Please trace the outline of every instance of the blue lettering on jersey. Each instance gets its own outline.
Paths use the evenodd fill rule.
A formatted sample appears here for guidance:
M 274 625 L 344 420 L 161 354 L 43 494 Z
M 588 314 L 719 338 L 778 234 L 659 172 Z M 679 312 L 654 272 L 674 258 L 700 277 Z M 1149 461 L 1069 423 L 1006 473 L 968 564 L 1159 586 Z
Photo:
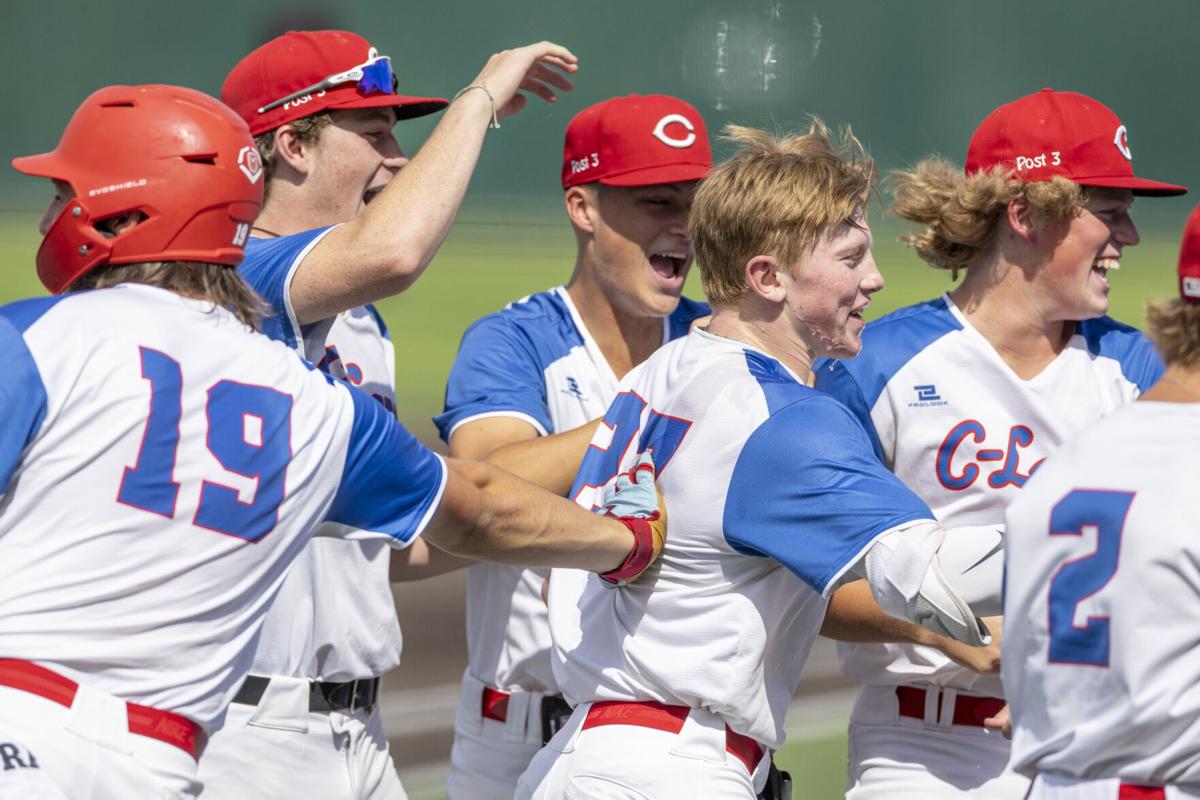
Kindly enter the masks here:
M 1050 536 L 1082 536 L 1084 527 L 1096 529 L 1097 544 L 1094 553 L 1063 563 L 1051 580 L 1048 601 L 1048 662 L 1108 667 L 1110 654 L 1110 619 L 1106 616 L 1089 616 L 1083 626 L 1075 626 L 1075 609 L 1081 601 L 1096 594 L 1108 584 L 1118 567 L 1120 546 L 1126 518 L 1135 496 L 1135 492 L 1075 489 L 1052 508 L 1050 519 Z
M 602 424 L 613 432 L 608 446 L 604 448 L 591 444 L 587 450 L 569 496 L 576 500 L 584 489 L 602 487 L 615 477 L 639 427 L 641 416 L 647 405 L 646 401 L 633 391 L 627 391 L 618 395 L 606 413 Z M 636 456 L 649 451 L 654 459 L 655 477 L 661 474 L 678 449 L 691 425 L 690 421 L 662 414 L 651 409 L 638 441 Z M 598 510 L 594 504 L 592 510 Z
M 988 474 L 988 486 L 998 489 L 1010 486 L 1022 487 L 1045 459 L 1040 459 L 1029 465 L 1026 472 L 1021 472 L 1021 451 L 1028 448 L 1034 441 L 1034 434 L 1027 425 L 1015 425 L 1010 428 L 1005 449 L 981 448 L 976 451 L 975 459 L 956 468 L 955 461 L 959 448 L 969 439 L 976 444 L 985 443 L 988 432 L 978 420 L 964 420 L 953 427 L 942 441 L 935 458 L 935 471 L 940 484 L 947 489 L 954 491 L 962 491 L 973 485 L 980 476 L 981 469 L 976 462 L 1003 462 L 1000 468 Z
M 256 480 L 253 498 L 243 503 L 236 489 L 202 480 L 200 499 L 192 524 L 255 543 L 273 531 L 277 521 L 291 458 L 291 425 L 292 397 L 272 388 L 220 380 L 208 389 L 206 408 L 206 446 L 224 469 Z M 173 475 L 179 443 L 183 385 L 180 363 L 161 351 L 140 347 L 142 375 L 150 384 L 150 403 L 142 444 L 136 464 L 124 470 L 116 501 L 169 518 L 175 517 L 178 486 Z
M 141 345 L 139 351 L 142 377 L 149 382 L 151 393 L 148 417 L 135 466 L 125 468 L 117 498 L 118 502 L 169 518 L 174 518 L 179 485 L 173 478 L 181 423 L 182 372 L 178 362 L 161 352 Z
M 202 484 L 200 501 L 193 521 L 195 525 L 256 542 L 273 531 L 278 520 L 278 512 L 285 495 L 286 475 L 291 459 L 291 425 L 292 397 L 269 387 L 249 385 L 221 379 L 208 390 L 207 416 L 209 423 L 206 441 L 208 448 L 226 470 L 255 480 L 257 485 L 251 502 L 242 502 L 236 489 L 205 480 Z

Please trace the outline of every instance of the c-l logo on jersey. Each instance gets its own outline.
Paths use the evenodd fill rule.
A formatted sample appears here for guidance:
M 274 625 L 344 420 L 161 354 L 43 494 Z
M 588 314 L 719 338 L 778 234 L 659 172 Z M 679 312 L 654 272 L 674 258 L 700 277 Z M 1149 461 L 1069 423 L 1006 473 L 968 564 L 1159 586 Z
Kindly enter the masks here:
M 990 462 L 1002 462 L 1000 468 L 990 473 L 987 479 L 988 486 L 997 490 L 1011 485 L 1021 488 L 1045 459 L 1039 459 L 1030 466 L 1026 472 L 1021 472 L 1021 451 L 1028 448 L 1034 441 L 1035 437 L 1031 429 L 1024 425 L 1015 425 L 1010 428 L 1005 449 L 980 448 L 976 450 L 974 459 L 957 468 L 955 462 L 961 447 L 969 437 L 976 445 L 986 441 L 987 431 L 981 423 L 975 420 L 965 420 L 955 425 L 945 437 L 936 454 L 935 465 L 936 476 L 941 485 L 952 491 L 962 491 L 973 485 L 982 473 L 979 464 Z
M 695 128 L 692 122 L 682 115 L 676 113 L 667 115 L 660 119 L 653 131 L 652 135 L 666 145 L 678 149 L 688 148 L 696 142 Z M 668 125 L 678 124 L 686 130 L 687 134 L 681 138 L 676 138 L 667 131 Z

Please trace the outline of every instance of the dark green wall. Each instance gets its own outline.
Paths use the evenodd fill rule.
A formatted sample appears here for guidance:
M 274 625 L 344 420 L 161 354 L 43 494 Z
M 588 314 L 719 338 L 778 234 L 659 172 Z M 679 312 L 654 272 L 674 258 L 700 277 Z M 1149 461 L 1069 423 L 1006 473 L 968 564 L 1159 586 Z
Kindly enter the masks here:
M 1200 164 L 1196 144 L 1200 121 L 1196 100 L 1200 4 L 1197 0 L 1008 0 L 984 3 L 973 0 L 829 0 L 766 2 L 759 0 L 664 0 L 456 2 L 405 4 L 380 0 L 283 6 L 261 0 L 175 3 L 128 0 L 49 2 L 6 0 L 0 54 L 6 122 L 0 129 L 2 158 L 51 148 L 74 106 L 94 88 L 116 82 L 173 82 L 216 93 L 226 71 L 288 14 L 302 26 L 335 25 L 359 30 L 393 58 L 407 91 L 449 95 L 471 79 L 492 50 L 547 37 L 573 48 L 581 59 L 577 90 L 552 109 L 537 103 L 491 136 L 474 185 L 477 198 L 499 194 L 554 197 L 563 128 L 572 113 L 590 103 L 619 93 L 665 91 L 679 94 L 700 107 L 714 131 L 728 121 L 787 129 L 814 112 L 832 123 L 850 123 L 884 167 L 899 166 L 935 150 L 961 162 L 970 131 L 993 106 L 1044 86 L 1083 91 L 1111 105 L 1127 124 L 1138 173 L 1200 186 Z M 8 209 L 31 207 L 30 183 L 8 172 L 0 180 L 0 202 Z M 1181 222 L 1193 200 L 1142 201 L 1142 214 Z M 413 150 L 431 126 L 413 121 L 399 127 L 401 141 Z

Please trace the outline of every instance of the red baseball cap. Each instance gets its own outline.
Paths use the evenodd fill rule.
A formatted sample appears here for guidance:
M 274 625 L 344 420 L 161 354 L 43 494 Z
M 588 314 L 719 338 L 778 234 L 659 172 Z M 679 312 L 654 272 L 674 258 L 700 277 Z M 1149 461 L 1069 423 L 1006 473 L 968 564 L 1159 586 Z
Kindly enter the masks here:
M 408 119 L 437 112 L 449 104 L 442 98 L 414 97 L 395 94 L 396 82 L 389 59 L 382 56 L 363 38 L 351 32 L 336 30 L 288 32 L 255 49 L 235 66 L 223 84 L 220 99 L 245 119 L 253 136 L 273 130 L 287 123 L 329 109 L 344 109 L 392 107 L 398 119 Z
M 1081 185 L 1131 189 L 1135 195 L 1165 196 L 1185 194 L 1187 187 L 1134 176 L 1126 127 L 1108 107 L 1086 95 L 1045 89 L 996 108 L 976 129 L 969 144 L 965 168 L 968 175 L 1002 164 L 1013 170 L 1016 177 L 1026 181 L 1043 181 L 1060 175 Z
M 567 126 L 562 171 L 562 188 L 593 182 L 616 186 L 641 186 L 697 180 L 704 177 L 712 168 L 711 148 L 705 124 L 697 109 L 682 100 L 665 95 L 635 95 L 611 99 L 588 107 L 575 116 Z
M 1189 216 L 1183 233 L 1178 265 L 1180 298 L 1192 303 L 1200 303 L 1200 205 L 1198 205 Z

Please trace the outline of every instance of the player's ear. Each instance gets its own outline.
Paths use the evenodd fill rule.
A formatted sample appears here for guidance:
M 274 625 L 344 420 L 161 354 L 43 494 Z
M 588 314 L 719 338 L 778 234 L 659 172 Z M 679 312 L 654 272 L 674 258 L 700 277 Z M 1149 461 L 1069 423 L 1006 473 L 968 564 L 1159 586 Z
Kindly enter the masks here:
M 749 259 L 744 268 L 744 276 L 751 291 L 769 301 L 775 303 L 782 303 L 786 297 L 786 289 L 781 278 L 782 268 L 775 256 L 765 255 L 756 255 Z
M 564 192 L 564 204 L 568 218 L 574 227 L 584 233 L 593 234 L 596 228 L 595 217 L 598 210 L 598 199 L 596 187 L 592 184 L 584 184 L 570 187 Z
M 276 171 L 281 164 L 302 175 L 307 175 L 311 168 L 312 149 L 316 142 L 305 142 L 290 124 L 285 124 L 274 131 L 274 155 Z
M 1014 236 L 1032 243 L 1037 237 L 1038 226 L 1032 210 L 1027 200 L 1023 198 L 1018 198 L 1009 202 L 1005 211 L 1005 219 Z

